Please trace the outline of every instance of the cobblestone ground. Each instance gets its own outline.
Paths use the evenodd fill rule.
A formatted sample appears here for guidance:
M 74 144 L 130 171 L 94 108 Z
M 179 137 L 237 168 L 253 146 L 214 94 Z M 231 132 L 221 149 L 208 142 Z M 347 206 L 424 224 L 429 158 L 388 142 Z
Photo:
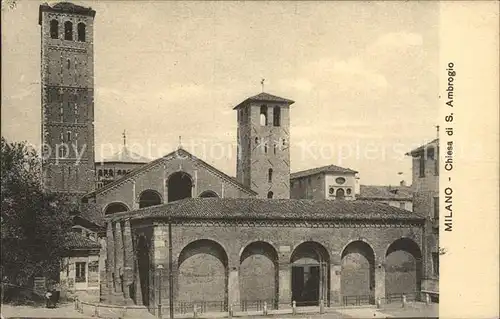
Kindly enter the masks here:
M 74 309 L 74 304 L 61 304 L 56 308 L 51 309 L 40 306 L 14 306 L 6 304 L 2 304 L 1 312 L 2 318 L 49 318 L 53 319 L 58 318 L 90 318 L 81 314 Z

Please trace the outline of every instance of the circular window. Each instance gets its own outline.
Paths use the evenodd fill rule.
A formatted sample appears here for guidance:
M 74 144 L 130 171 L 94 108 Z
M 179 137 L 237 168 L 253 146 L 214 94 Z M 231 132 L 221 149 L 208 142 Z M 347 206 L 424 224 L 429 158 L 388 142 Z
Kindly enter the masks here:
M 339 184 L 344 184 L 346 181 L 346 179 L 342 177 L 339 177 L 335 179 L 336 183 Z
M 347 192 L 348 196 L 349 195 L 351 194 L 351 190 L 349 187 L 346 192 Z
M 334 194 L 334 189 L 335 188 L 331 187 L 329 189 L 329 194 Z

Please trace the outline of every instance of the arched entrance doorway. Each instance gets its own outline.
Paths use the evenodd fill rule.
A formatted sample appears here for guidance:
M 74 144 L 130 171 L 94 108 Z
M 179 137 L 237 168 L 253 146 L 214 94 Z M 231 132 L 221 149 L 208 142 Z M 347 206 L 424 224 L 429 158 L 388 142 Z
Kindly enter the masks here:
M 184 302 L 197 303 L 205 307 L 206 311 L 227 311 L 228 295 L 228 258 L 224 249 L 221 245 L 214 241 L 205 239 L 192 242 L 183 248 L 178 259 L 178 292 L 177 301 Z
M 128 207 L 124 204 L 120 202 L 112 202 L 114 203 L 110 203 L 105 209 L 105 215 L 117 213 L 122 212 L 129 211 Z
M 139 236 L 137 243 L 137 252 L 136 250 L 138 266 L 140 283 L 143 306 L 149 306 L 149 301 L 150 279 L 150 251 L 149 253 L 150 246 L 145 236 Z
M 278 303 L 279 286 L 278 273 L 278 255 L 274 247 L 268 243 L 260 241 L 252 243 L 245 247 L 240 257 L 240 270 L 239 277 L 241 306 L 242 304 L 242 311 L 251 310 L 252 308 L 265 301 L 269 306 L 277 309 Z
M 291 257 L 292 271 L 291 275 L 292 291 L 292 301 L 296 301 L 297 306 L 308 306 L 319 305 L 319 300 L 325 300 L 325 305 L 329 303 L 330 269 L 330 260 L 329 255 L 325 247 L 318 243 L 314 242 L 304 242 L 294 249 Z
M 185 172 L 180 171 L 174 173 L 170 175 L 167 182 L 168 192 L 168 202 L 179 200 L 186 198 L 192 198 L 192 188 L 193 184 L 191 176 Z
M 375 271 L 375 258 L 373 250 L 366 242 L 357 240 L 348 244 L 343 251 L 341 257 L 341 287 L 342 301 L 344 305 L 349 305 L 370 304 L 374 303 Z
M 156 191 L 152 190 L 146 190 L 141 193 L 139 200 L 139 208 L 143 208 L 158 205 L 160 205 L 162 202 L 161 196 Z
M 219 197 L 217 193 L 211 190 L 205 190 L 207 191 L 203 191 L 199 196 L 201 198 L 217 198 Z
M 393 242 L 389 247 L 386 253 L 385 270 L 385 286 L 386 296 L 389 300 L 392 297 L 398 297 L 402 294 L 406 294 L 409 298 L 416 295 L 415 294 L 421 290 L 422 267 L 422 255 L 419 246 L 412 240 L 408 238 L 402 238 Z

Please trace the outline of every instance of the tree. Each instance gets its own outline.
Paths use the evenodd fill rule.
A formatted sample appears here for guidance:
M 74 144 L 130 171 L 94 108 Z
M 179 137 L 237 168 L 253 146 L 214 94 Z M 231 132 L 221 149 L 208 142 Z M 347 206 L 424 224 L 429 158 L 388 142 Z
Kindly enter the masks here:
M 2 279 L 14 284 L 23 286 L 29 284 L 35 275 L 50 276 L 58 273 L 64 251 L 65 236 L 71 227 L 71 220 L 69 214 L 69 205 L 65 198 L 43 190 L 41 178 L 41 161 L 35 150 L 24 143 L 10 143 L 2 136 L 1 141 L 1 232 L 2 256 L 1 267 Z

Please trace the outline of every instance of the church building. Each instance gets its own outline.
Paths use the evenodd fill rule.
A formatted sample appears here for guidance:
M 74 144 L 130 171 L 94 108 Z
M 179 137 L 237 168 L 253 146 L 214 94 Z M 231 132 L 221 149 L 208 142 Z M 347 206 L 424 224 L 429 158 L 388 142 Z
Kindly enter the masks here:
M 266 301 L 270 308 L 289 308 L 294 301 L 299 305 L 358 305 L 389 301 L 402 295 L 418 297 L 423 276 L 424 217 L 386 204 L 348 199 L 356 193 L 355 170 L 336 172 L 322 182 L 322 199 L 291 198 L 290 147 L 292 142 L 290 120 L 295 101 L 263 92 L 234 103 L 237 123 L 238 156 L 236 162 L 236 179 L 181 148 L 152 161 L 130 163 L 130 167 L 111 167 L 117 163 L 94 165 L 94 65 L 93 42 L 95 10 L 68 3 L 40 5 L 40 19 L 42 42 L 42 140 L 58 151 L 44 164 L 44 178 L 49 189 L 74 195 L 84 207 L 91 207 L 94 218 L 94 223 L 100 224 L 99 285 L 99 301 L 106 304 L 142 306 L 157 314 L 160 304 L 176 312 L 191 311 L 195 303 L 207 311 L 227 311 L 231 306 L 245 311 Z M 113 179 L 94 187 L 104 177 L 104 170 L 112 171 Z

